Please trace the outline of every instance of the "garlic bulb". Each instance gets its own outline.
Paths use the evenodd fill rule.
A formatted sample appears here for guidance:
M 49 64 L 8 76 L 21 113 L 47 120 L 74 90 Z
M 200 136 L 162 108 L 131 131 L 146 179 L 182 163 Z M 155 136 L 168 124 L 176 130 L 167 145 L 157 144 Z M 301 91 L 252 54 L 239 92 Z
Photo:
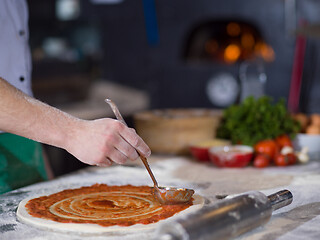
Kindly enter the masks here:
M 301 151 L 299 152 L 297 152 L 295 153 L 297 157 L 299 162 L 302 163 L 307 163 L 309 161 L 308 148 L 309 147 L 303 147 Z

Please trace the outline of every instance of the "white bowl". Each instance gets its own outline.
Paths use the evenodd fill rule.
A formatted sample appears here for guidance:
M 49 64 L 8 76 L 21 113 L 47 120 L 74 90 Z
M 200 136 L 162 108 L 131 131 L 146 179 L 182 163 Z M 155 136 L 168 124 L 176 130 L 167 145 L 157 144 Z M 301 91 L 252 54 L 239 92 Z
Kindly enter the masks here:
M 308 153 L 311 160 L 320 160 L 320 134 L 315 135 L 307 134 L 297 134 L 296 138 L 293 140 L 293 144 L 294 148 L 296 151 L 300 151 L 303 147 L 307 147 L 308 149 Z

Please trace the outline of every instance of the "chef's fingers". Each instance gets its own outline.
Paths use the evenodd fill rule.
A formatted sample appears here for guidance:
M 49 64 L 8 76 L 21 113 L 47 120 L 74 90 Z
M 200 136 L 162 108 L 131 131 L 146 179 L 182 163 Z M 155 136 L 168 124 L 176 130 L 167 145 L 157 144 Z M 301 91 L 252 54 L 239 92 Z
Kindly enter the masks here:
M 108 152 L 108 154 L 107 158 L 114 162 L 118 164 L 125 164 L 129 159 L 128 157 L 116 148 L 113 148 L 113 150 Z
M 110 160 L 107 156 L 104 160 L 99 163 L 95 164 L 99 167 L 108 167 L 112 165 L 112 160 Z
M 128 143 L 128 142 L 119 135 L 115 135 L 113 138 L 113 140 L 114 148 L 117 150 L 129 159 L 133 161 L 134 160 L 136 160 L 139 156 L 135 148 Z M 121 159 L 120 160 L 121 162 Z
M 149 147 L 148 146 L 136 132 L 133 128 L 121 128 L 119 132 L 120 134 L 129 144 L 143 155 L 146 157 L 149 157 L 151 153 L 151 151 Z
M 123 139 L 123 142 L 122 142 L 116 146 L 116 149 L 124 155 L 130 160 L 133 161 L 140 157 L 139 156 L 136 149 L 134 148 L 127 142 Z

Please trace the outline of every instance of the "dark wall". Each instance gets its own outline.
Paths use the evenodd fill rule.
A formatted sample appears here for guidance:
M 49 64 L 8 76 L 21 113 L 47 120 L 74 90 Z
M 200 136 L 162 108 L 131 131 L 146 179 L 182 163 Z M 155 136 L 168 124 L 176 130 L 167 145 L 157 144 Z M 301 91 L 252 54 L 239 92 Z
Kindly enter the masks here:
M 310 113 L 320 113 L 320 47 L 320 1 L 314 0 L 309 0 L 307 1 L 298 1 L 298 17 L 307 21 L 308 25 L 314 29 L 313 31 L 308 31 L 307 38 L 307 43 L 305 55 L 304 67 L 302 83 L 302 92 L 300 108 L 303 112 Z M 318 26 L 314 27 L 311 26 Z
M 276 60 L 266 66 L 268 80 L 266 92 L 277 98 L 281 96 L 287 96 L 292 64 L 294 38 L 289 36 L 285 33 L 284 16 L 284 1 L 275 0 L 267 1 L 257 1 L 253 0 L 241 1 L 230 0 L 222 1 L 202 0 L 198 1 L 186 0 L 178 0 L 172 1 L 166 0 L 156 1 L 156 6 L 159 36 L 159 43 L 154 46 L 148 45 L 146 35 L 142 1 L 124 1 L 124 3 L 113 6 L 101 6 L 98 10 L 100 15 L 104 17 L 105 64 L 106 68 L 105 76 L 119 82 L 146 89 L 150 94 L 152 101 L 152 107 L 208 107 L 212 106 L 205 94 L 205 86 L 208 79 L 216 72 L 222 70 L 229 71 L 236 75 L 238 71 L 238 65 L 228 66 L 218 63 L 196 64 L 188 64 L 182 57 L 188 35 L 194 26 L 200 22 L 215 19 L 241 19 L 254 24 L 260 29 L 266 42 L 272 46 L 276 54 Z M 277 87 L 273 86 L 276 81 Z
M 222 1 L 214 0 L 155 0 L 157 27 L 159 41 L 151 45 L 148 41 L 143 0 L 125 0 L 118 4 L 100 4 L 96 5 L 87 0 L 81 0 L 82 7 L 81 22 L 92 21 L 99 26 L 101 37 L 101 52 L 103 57 L 100 63 L 101 77 L 126 85 L 145 90 L 150 94 L 152 108 L 177 107 L 214 107 L 205 93 L 205 88 L 209 78 L 216 73 L 222 71 L 230 72 L 238 78 L 239 64 L 230 65 L 222 64 L 217 62 L 196 64 L 189 63 L 182 58 L 188 34 L 198 23 L 211 20 L 232 19 L 237 19 L 251 23 L 259 29 L 264 39 L 275 50 L 275 60 L 265 65 L 267 78 L 266 93 L 277 99 L 288 96 L 292 71 L 296 36 L 291 32 L 295 29 L 288 29 L 288 25 L 295 27 L 298 20 L 304 18 L 311 23 L 320 22 L 320 5 L 318 0 L 296 1 L 296 12 L 287 12 L 286 3 L 295 1 L 271 0 L 226 0 Z M 317 67 L 319 43 L 318 39 L 308 37 L 301 101 L 301 110 L 307 112 L 320 111 L 318 94 L 319 84 L 315 79 L 319 78 L 320 73 Z M 47 18 L 52 12 L 45 10 L 45 6 L 39 7 L 42 1 L 29 1 L 37 9 L 38 15 Z M 53 30 L 49 27 L 47 31 Z
M 104 27 L 105 55 L 105 76 L 118 82 L 145 89 L 150 93 L 153 107 L 212 107 L 205 93 L 204 89 L 208 79 L 215 73 L 222 70 L 229 71 L 234 74 L 238 74 L 238 65 L 230 66 L 221 65 L 217 63 L 192 65 L 185 62 L 181 57 L 187 36 L 193 27 L 199 22 L 214 19 L 240 19 L 254 24 L 259 28 L 266 42 L 271 45 L 275 52 L 276 57 L 275 61 L 266 65 L 267 82 L 266 89 L 267 94 L 273 96 L 276 100 L 282 97 L 288 98 L 296 37 L 287 27 L 296 25 L 294 21 L 303 18 L 312 22 L 317 21 L 319 14 L 319 4 L 315 1 L 297 1 L 297 13 L 286 12 L 285 1 L 279 0 L 248 0 L 244 1 L 232 0 L 219 1 L 205 0 L 162 0 L 156 1 L 156 8 L 159 37 L 159 43 L 154 46 L 148 45 L 145 28 L 143 5 L 141 0 L 130 0 L 114 6 L 99 6 L 98 10 L 99 16 L 103 16 Z M 300 109 L 306 111 L 317 111 L 314 104 L 310 106 L 310 86 L 304 86 L 301 101 L 304 105 Z M 309 38 L 306 55 L 309 51 L 314 55 L 314 51 L 318 48 Z M 314 65 L 318 55 L 311 57 L 307 56 L 305 66 Z M 304 85 L 310 85 L 311 74 L 304 76 Z M 316 94 L 312 94 L 313 98 L 316 98 Z

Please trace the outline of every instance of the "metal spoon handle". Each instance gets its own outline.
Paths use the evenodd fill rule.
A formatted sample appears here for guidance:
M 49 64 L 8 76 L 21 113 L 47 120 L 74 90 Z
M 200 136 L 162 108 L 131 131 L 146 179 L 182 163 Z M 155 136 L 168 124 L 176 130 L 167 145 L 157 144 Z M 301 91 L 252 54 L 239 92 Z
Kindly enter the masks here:
M 113 101 L 109 99 L 105 99 L 105 102 L 109 104 L 117 119 L 118 120 L 123 123 L 123 124 L 127 126 L 127 125 L 122 116 L 119 110 Z M 146 158 L 137 150 L 136 150 L 139 156 L 147 170 L 153 182 L 155 187 L 158 188 L 158 184 L 151 170 Z
M 139 156 L 147 170 L 154 184 L 154 187 L 157 188 L 158 188 L 158 184 L 148 163 L 146 158 L 141 154 L 140 155 L 139 151 L 137 151 L 139 155 Z
M 105 99 L 105 102 L 109 104 L 118 121 L 122 122 L 126 127 L 127 125 L 121 114 L 119 110 L 113 101 L 109 99 Z

